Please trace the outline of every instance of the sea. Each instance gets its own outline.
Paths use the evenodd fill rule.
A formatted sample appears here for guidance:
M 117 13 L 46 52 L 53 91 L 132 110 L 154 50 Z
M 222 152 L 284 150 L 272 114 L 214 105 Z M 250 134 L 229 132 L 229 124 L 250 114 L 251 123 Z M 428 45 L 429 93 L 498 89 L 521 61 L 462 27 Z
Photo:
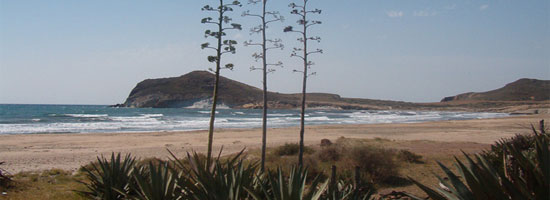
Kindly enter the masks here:
M 97 133 L 171 131 L 180 131 L 203 130 L 208 129 L 210 110 L 206 108 L 115 108 L 104 105 L 42 105 L 0 104 L 0 134 L 73 133 Z M 399 123 L 413 123 L 431 121 L 480 119 L 507 117 L 507 113 L 489 113 L 434 111 L 363 110 L 308 109 L 306 113 L 305 125 L 354 124 Z M 262 110 L 250 109 L 230 109 L 226 107 L 216 111 L 215 128 L 254 128 L 261 127 L 262 115 Z M 296 109 L 283 110 L 273 109 L 268 112 L 268 126 L 273 128 L 298 126 L 300 121 L 300 111 Z

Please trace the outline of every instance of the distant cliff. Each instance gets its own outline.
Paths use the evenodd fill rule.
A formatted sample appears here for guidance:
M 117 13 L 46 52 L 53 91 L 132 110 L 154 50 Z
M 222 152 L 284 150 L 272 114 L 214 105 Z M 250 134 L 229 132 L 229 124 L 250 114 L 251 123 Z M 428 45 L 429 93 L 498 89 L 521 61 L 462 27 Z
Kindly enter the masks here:
M 478 101 L 541 101 L 550 100 L 550 81 L 546 80 L 528 79 L 524 78 L 508 84 L 503 87 L 498 89 L 485 92 L 471 92 L 443 98 L 440 102 L 457 101 L 471 100 Z
M 207 71 L 194 71 L 179 77 L 154 79 L 148 79 L 138 83 L 122 106 L 127 107 L 151 107 L 155 108 L 194 107 L 200 107 L 207 106 L 212 96 L 214 85 L 215 75 Z M 219 93 L 219 103 L 234 108 L 257 108 L 261 107 L 262 97 L 262 90 L 258 88 L 220 76 Z M 268 105 L 273 108 L 294 108 L 299 106 L 301 96 L 298 94 L 285 94 L 270 92 L 268 94 L 269 100 Z M 331 104 L 321 102 L 340 102 L 340 95 L 320 93 L 308 93 L 309 102 L 313 103 L 317 106 L 331 106 Z
M 396 101 L 350 98 L 343 98 L 336 94 L 320 93 L 308 93 L 306 105 L 310 108 L 348 109 L 360 109 L 383 110 L 395 109 L 406 110 L 438 110 L 471 111 L 510 112 L 519 110 L 547 108 L 549 104 L 549 81 L 543 81 L 531 79 L 522 79 L 499 89 L 483 93 L 468 93 L 445 98 L 442 103 L 415 103 Z M 124 103 L 114 107 L 129 107 L 178 108 L 209 108 L 214 86 L 215 75 L 207 71 L 194 71 L 179 77 L 152 79 L 148 79 L 138 83 Z M 262 107 L 262 90 L 252 86 L 220 76 L 219 101 L 218 106 L 234 108 L 255 109 Z M 300 107 L 301 94 L 285 94 L 274 92 L 268 92 L 268 107 L 275 109 L 291 109 Z M 480 100 L 478 101 L 460 101 L 462 100 Z M 546 99 L 548 101 L 537 101 Z

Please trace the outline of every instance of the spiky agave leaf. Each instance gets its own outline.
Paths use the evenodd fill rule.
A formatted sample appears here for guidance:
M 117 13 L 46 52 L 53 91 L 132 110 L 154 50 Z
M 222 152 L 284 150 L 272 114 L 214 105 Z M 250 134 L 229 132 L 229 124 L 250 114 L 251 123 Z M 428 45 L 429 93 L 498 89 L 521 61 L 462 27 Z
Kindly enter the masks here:
M 178 186 L 184 193 L 184 199 L 208 200 L 209 199 L 226 199 L 230 200 L 245 199 L 249 196 L 245 189 L 246 188 L 252 188 L 255 180 L 254 176 L 257 170 L 257 163 L 253 163 L 245 164 L 243 156 L 244 148 L 241 152 L 225 161 L 223 161 L 218 157 L 207 170 L 205 160 L 196 153 L 192 155 L 188 154 L 189 169 L 190 175 L 180 176 L 178 180 Z
M 151 162 L 150 162 L 147 167 L 143 166 L 138 169 L 134 170 L 142 173 L 135 173 L 133 177 L 135 179 L 137 187 L 133 189 L 135 189 L 137 194 L 134 198 L 138 199 L 147 200 L 173 200 L 180 199 L 182 195 L 181 191 L 177 191 L 176 182 L 177 178 L 175 177 L 174 172 L 170 167 L 167 162 L 163 162 L 157 166 Z M 143 172 L 147 170 L 147 173 Z
M 89 191 L 75 191 L 78 193 L 89 198 L 102 199 L 123 199 L 125 195 L 130 193 L 131 178 L 133 175 L 135 164 L 136 166 L 135 158 L 128 154 L 122 160 L 120 152 L 116 156 L 113 152 L 109 161 L 104 157 L 97 157 L 97 163 L 91 163 L 91 169 L 85 168 L 84 166 L 83 170 L 89 182 L 84 182 L 80 181 L 81 184 L 84 184 Z
M 318 200 L 326 189 L 328 185 L 328 180 L 323 182 L 322 182 L 320 177 L 318 176 L 313 180 L 308 190 L 306 192 L 306 182 L 308 170 L 301 167 L 292 166 L 288 178 L 285 175 L 283 171 L 279 166 L 275 175 L 268 171 L 268 184 L 261 186 L 264 198 L 260 193 L 256 193 L 248 189 L 247 190 L 255 200 L 263 199 L 274 200 Z
M 445 166 L 439 163 L 441 167 L 445 172 L 452 183 L 443 183 L 452 190 L 448 192 L 438 189 L 434 190 L 410 178 L 412 182 L 418 186 L 424 191 L 433 199 L 547 199 L 550 195 L 550 155 L 549 134 L 538 134 L 534 129 L 535 135 L 534 140 L 535 146 L 535 150 L 525 150 L 515 145 L 508 144 L 504 144 L 507 150 L 518 165 L 518 172 L 512 173 L 504 173 L 505 170 L 499 170 L 494 167 L 504 168 L 508 166 L 503 165 L 499 166 L 494 166 L 483 156 L 475 155 L 475 161 L 468 155 L 464 153 L 469 165 L 467 165 L 455 157 L 456 165 L 465 182 L 461 180 L 455 175 Z

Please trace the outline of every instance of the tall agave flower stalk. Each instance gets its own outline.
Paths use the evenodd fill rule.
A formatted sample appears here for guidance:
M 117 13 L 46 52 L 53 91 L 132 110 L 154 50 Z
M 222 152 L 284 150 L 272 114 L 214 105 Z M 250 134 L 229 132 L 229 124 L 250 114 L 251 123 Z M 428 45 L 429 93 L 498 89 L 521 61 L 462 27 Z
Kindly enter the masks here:
M 292 9 L 291 14 L 296 15 L 300 18 L 297 22 L 299 28 L 295 29 L 291 26 L 286 27 L 283 32 L 293 32 L 299 34 L 298 40 L 302 43 L 302 47 L 295 47 L 292 52 L 291 57 L 296 57 L 303 61 L 303 70 L 294 70 L 294 72 L 298 72 L 302 73 L 302 95 L 301 104 L 300 127 L 300 139 L 299 143 L 300 147 L 299 152 L 299 166 L 303 166 L 304 140 L 304 131 L 306 99 L 306 90 L 307 81 L 308 77 L 315 74 L 315 72 L 311 73 L 309 70 L 314 63 L 310 60 L 309 56 L 313 54 L 322 53 L 322 49 L 317 49 L 312 51 L 308 49 L 308 41 L 313 41 L 320 42 L 321 38 L 317 36 L 315 37 L 309 35 L 308 30 L 311 26 L 321 24 L 321 21 L 314 20 L 310 20 L 309 17 L 310 14 L 321 14 L 321 10 L 317 9 L 309 10 L 308 4 L 309 0 L 303 0 L 303 4 L 297 5 L 299 4 L 293 3 L 289 4 L 289 7 Z
M 204 34 L 205 38 L 211 37 L 215 38 L 217 44 L 213 48 L 208 42 L 201 45 L 201 49 L 208 49 L 213 50 L 217 53 L 207 57 L 208 61 L 215 64 L 215 69 L 209 69 L 215 73 L 215 80 L 212 101 L 211 115 L 209 125 L 207 156 L 207 166 L 210 166 L 212 155 L 212 150 L 214 127 L 216 109 L 218 98 L 218 90 L 220 71 L 222 68 L 222 56 L 228 53 L 235 54 L 237 42 L 234 40 L 228 40 L 224 39 L 227 30 L 242 30 L 241 25 L 236 23 L 231 23 L 233 19 L 228 16 L 228 12 L 233 11 L 233 7 L 237 6 L 241 6 L 240 2 L 235 0 L 230 3 L 224 3 L 224 0 L 219 0 L 219 6 L 213 6 L 207 5 L 202 8 L 203 11 L 212 12 L 216 13 L 217 17 L 207 17 L 202 19 L 200 23 L 215 25 L 216 28 L 212 30 L 206 30 Z M 231 70 L 235 66 L 231 63 L 227 63 L 223 68 Z
M 276 70 L 269 67 L 278 66 L 282 67 L 282 62 L 280 61 L 276 63 L 269 63 L 267 59 L 268 50 L 275 49 L 283 49 L 282 39 L 269 39 L 266 32 L 269 24 L 276 22 L 283 21 L 284 19 L 280 13 L 276 11 L 271 11 L 267 10 L 267 0 L 249 0 L 249 4 L 255 4 L 262 3 L 262 12 L 258 14 L 248 11 L 244 12 L 242 16 L 254 17 L 260 20 L 261 24 L 255 27 L 250 30 L 251 34 L 255 33 L 263 35 L 262 36 L 261 42 L 254 42 L 251 40 L 244 42 L 245 46 L 261 46 L 261 52 L 255 52 L 252 56 L 255 60 L 262 59 L 262 67 L 250 67 L 251 71 L 256 70 L 262 70 L 263 98 L 262 132 L 262 142 L 261 163 L 260 168 L 263 172 L 265 168 L 266 140 L 267 142 L 267 112 L 268 108 L 267 77 L 268 73 L 272 73 Z

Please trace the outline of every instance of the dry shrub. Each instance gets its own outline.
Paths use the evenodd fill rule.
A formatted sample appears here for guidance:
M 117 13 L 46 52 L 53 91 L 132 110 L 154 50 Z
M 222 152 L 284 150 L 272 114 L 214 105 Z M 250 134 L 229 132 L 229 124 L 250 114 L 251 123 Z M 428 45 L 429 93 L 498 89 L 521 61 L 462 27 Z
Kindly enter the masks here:
M 344 160 L 340 163 L 344 168 L 349 168 L 355 166 L 359 166 L 362 172 L 364 172 L 369 181 L 377 183 L 382 183 L 386 182 L 398 174 L 398 169 L 399 165 L 395 162 L 395 151 L 386 149 L 370 147 L 371 146 L 358 146 L 347 150 L 348 153 Z
M 331 146 L 333 144 L 332 141 L 331 141 L 328 139 L 322 139 L 320 145 L 322 147 Z
M 308 155 L 304 156 L 304 166 L 307 167 L 308 171 L 307 181 L 311 181 L 313 180 L 319 176 L 319 178 L 326 179 L 327 177 L 324 172 L 323 168 L 316 157 L 317 156 L 311 155 Z
M 406 162 L 413 163 L 424 163 L 421 161 L 422 157 L 423 156 L 414 153 L 407 150 L 400 150 L 397 156 L 398 159 Z
M 318 153 L 317 157 L 323 162 L 336 161 L 340 160 L 341 156 L 342 158 L 341 152 L 341 148 L 337 147 L 333 145 L 334 146 L 330 146 L 322 148 Z
M 277 147 L 274 152 L 277 155 L 282 156 L 286 156 L 295 155 L 299 153 L 299 144 L 295 143 L 285 143 L 285 145 Z M 305 154 L 309 154 L 314 153 L 314 150 L 310 147 L 304 146 L 304 152 Z

